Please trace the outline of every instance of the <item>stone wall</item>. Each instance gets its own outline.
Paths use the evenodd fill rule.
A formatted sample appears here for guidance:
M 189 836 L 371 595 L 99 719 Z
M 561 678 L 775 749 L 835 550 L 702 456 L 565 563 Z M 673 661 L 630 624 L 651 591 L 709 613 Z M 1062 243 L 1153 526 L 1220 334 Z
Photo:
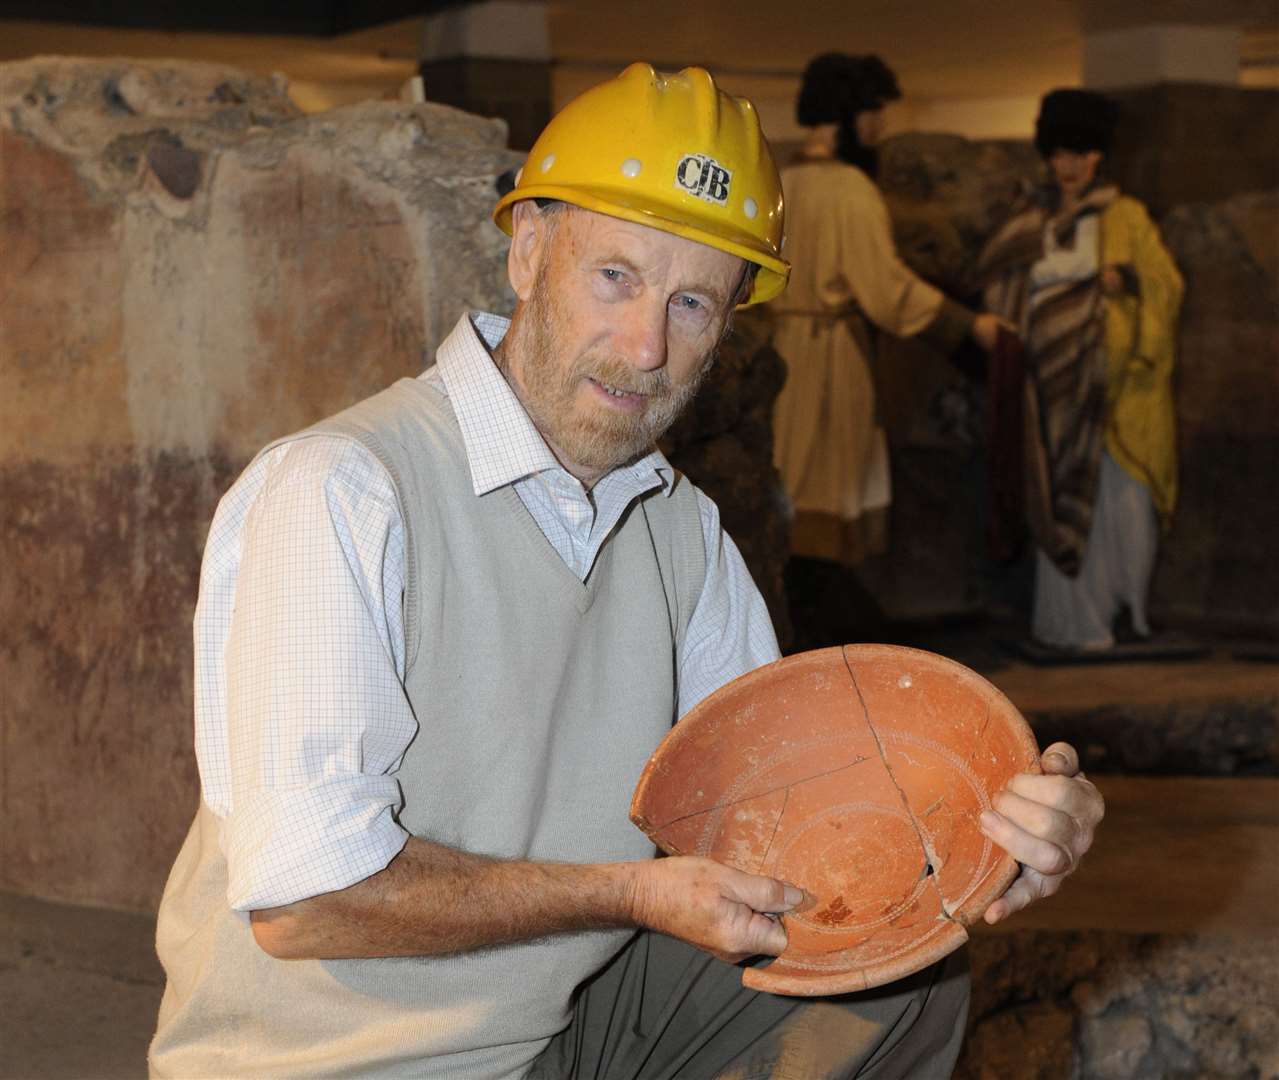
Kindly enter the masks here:
M 1127 189 L 1139 193 L 1157 219 L 1186 204 L 1219 202 L 1237 195 L 1279 189 L 1279 89 L 1168 82 L 1152 86 L 1109 92 L 1121 107 L 1110 168 Z
M 1151 597 L 1152 613 L 1168 621 L 1228 629 L 1237 626 L 1272 638 L 1279 633 L 1279 415 L 1279 188 L 1271 191 L 1236 195 L 1218 202 L 1186 204 L 1173 209 L 1160 221 L 1165 239 L 1186 280 L 1176 386 L 1182 500 L 1171 530 L 1162 545 Z
M 6 556 L 0 584 L 2 718 L 0 888 L 135 909 L 153 907 L 197 800 L 191 739 L 191 624 L 202 544 L 216 500 L 258 447 L 422 368 L 424 355 L 468 306 L 507 309 L 503 237 L 488 222 L 495 176 L 519 159 L 505 148 L 505 127 L 440 106 L 377 103 L 301 118 L 273 83 L 207 65 L 41 59 L 0 66 L 0 545 Z

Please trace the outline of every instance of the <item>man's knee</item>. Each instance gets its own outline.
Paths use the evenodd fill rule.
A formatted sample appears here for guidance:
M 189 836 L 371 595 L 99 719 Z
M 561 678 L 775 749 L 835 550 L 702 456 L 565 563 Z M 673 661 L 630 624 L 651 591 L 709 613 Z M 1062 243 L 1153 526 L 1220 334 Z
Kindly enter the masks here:
M 859 1075 L 870 1080 L 889 1080 L 893 1078 L 917 1078 L 921 1080 L 941 1080 L 951 1075 L 962 1045 L 967 1019 L 970 995 L 970 980 L 967 950 L 961 949 L 914 977 L 920 983 L 908 991 L 909 1000 L 894 1031 Z
M 969 973 L 964 950 L 911 977 L 871 991 L 814 1000 L 799 1008 L 777 1032 L 778 1044 L 773 1080 L 799 1080 L 803 1078 L 864 1078 L 868 1080 L 938 1080 L 950 1076 L 962 1045 L 969 1000 Z

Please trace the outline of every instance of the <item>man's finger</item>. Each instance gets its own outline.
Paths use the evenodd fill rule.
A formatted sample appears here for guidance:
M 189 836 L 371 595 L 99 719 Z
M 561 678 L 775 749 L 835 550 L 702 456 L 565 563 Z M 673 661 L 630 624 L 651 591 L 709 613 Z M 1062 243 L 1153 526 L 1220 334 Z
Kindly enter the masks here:
M 1069 848 L 1052 840 L 1039 837 L 1021 827 L 1003 815 L 992 811 L 985 811 L 980 818 L 981 831 L 1022 864 L 1047 875 L 1065 874 L 1073 867 L 1074 857 Z
M 787 947 L 787 935 L 781 922 L 760 914 L 753 914 L 748 929 L 748 940 L 745 950 L 745 955 L 780 955 Z
M 1076 792 L 1076 779 L 1062 776 L 1023 773 L 1014 775 L 1000 796 L 1009 794 L 1059 810 L 1068 810 L 1074 802 L 1081 801 L 1080 794 Z
M 1037 873 L 1032 870 L 1023 869 L 1022 873 L 1004 894 L 987 908 L 983 920 L 992 925 L 1021 910 L 1043 895 L 1041 887 L 1041 879 Z
M 1051 803 L 1022 795 L 1009 789 L 996 796 L 993 807 L 996 812 L 1019 828 L 1036 837 L 1065 846 L 1071 844 L 1079 834 L 1079 827 L 1074 817 L 1066 810 Z
M 1041 767 L 1047 774 L 1071 777 L 1079 773 L 1079 761 L 1077 752 L 1070 744 L 1063 742 L 1056 742 L 1048 747 L 1041 757 Z
M 782 914 L 795 908 L 803 902 L 805 895 L 802 889 L 773 878 L 739 872 L 732 878 L 725 891 L 725 897 L 749 906 L 753 911 L 770 914 Z
M 1094 825 L 1101 820 L 1104 813 L 1104 801 L 1093 784 L 1080 775 L 1071 777 L 1035 774 L 1018 774 L 1011 779 L 1003 794 L 1012 794 L 1068 814 L 1083 826 Z

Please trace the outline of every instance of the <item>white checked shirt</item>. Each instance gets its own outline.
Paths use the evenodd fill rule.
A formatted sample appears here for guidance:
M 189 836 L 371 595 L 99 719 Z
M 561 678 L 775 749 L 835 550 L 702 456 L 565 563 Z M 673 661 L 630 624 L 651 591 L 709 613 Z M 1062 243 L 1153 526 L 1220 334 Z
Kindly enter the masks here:
M 221 839 L 229 869 L 228 902 L 238 910 L 277 906 L 353 884 L 384 868 L 408 839 L 395 818 L 401 796 L 393 775 L 418 727 L 404 690 L 403 525 L 388 475 L 369 451 L 343 438 L 316 437 L 285 444 L 258 458 L 233 485 L 218 507 L 206 546 L 195 623 L 195 736 L 204 800 L 222 822 Z M 436 365 L 419 376 L 447 394 L 459 420 L 476 496 L 509 483 L 567 565 L 583 580 L 626 507 L 640 494 L 670 483 L 672 468 L 659 451 L 604 476 L 590 492 L 560 466 L 490 357 L 510 323 L 478 312 L 462 319 L 437 352 Z M 716 506 L 699 492 L 706 557 L 706 582 L 687 629 L 678 682 L 680 715 L 722 684 L 780 655 L 767 611 L 732 539 L 721 530 Z

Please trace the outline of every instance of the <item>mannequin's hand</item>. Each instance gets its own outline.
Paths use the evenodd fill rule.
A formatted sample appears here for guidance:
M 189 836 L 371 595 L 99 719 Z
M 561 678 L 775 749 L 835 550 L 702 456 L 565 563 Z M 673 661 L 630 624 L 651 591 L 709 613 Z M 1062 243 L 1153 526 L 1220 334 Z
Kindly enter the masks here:
M 999 316 L 989 312 L 978 313 L 971 327 L 971 336 L 986 352 L 993 352 L 996 346 L 1001 328 L 1015 333 L 1016 329 L 1011 323 Z

